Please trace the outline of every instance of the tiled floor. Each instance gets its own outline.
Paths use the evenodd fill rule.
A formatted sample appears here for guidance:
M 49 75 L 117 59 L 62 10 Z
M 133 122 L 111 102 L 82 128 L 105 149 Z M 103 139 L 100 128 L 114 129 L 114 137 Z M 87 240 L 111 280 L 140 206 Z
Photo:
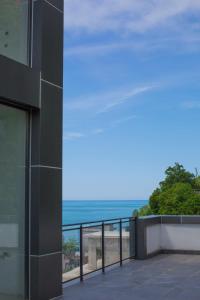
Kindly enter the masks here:
M 78 283 L 64 289 L 64 299 L 67 300 L 135 300 L 200 300 L 200 255 L 160 255 L 144 261 L 132 261 L 124 265 L 122 268 L 118 267 L 113 270 L 106 272 L 104 276 L 102 274 L 86 280 L 82 283 Z

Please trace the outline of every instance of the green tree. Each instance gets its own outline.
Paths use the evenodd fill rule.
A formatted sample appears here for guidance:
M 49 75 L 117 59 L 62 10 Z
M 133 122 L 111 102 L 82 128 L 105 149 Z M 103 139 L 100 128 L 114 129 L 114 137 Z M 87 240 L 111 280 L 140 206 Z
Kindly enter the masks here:
M 149 205 L 151 209 L 154 214 L 158 214 L 159 212 L 159 207 L 160 205 L 159 200 L 159 196 L 161 192 L 161 189 L 159 188 L 157 188 L 152 194 L 150 197 L 149 201 Z
M 159 205 L 159 209 L 158 213 L 161 214 L 177 215 L 181 214 L 185 215 L 186 214 L 190 215 L 193 214 L 199 214 L 200 212 L 200 195 L 196 194 L 193 189 L 191 185 L 187 183 L 176 183 L 164 191 L 160 193 L 158 197 Z
M 195 188 L 194 186 L 195 190 L 196 190 L 200 191 L 200 176 L 199 176 L 195 178 L 195 183 L 194 181 L 195 184 Z
M 158 215 L 166 214 L 171 215 L 177 215 L 182 214 L 193 215 L 200 214 L 200 176 L 198 176 L 198 172 L 196 170 L 196 177 L 194 174 L 187 171 L 185 169 L 181 164 L 175 162 L 175 165 L 166 169 L 165 173 L 166 177 L 165 177 L 164 181 L 160 182 L 159 187 L 155 189 L 150 197 L 149 204 L 138 211 L 140 216 L 153 214 Z
M 143 216 L 152 215 L 153 213 L 151 208 L 150 205 L 146 205 L 140 209 L 139 212 L 139 216 Z
M 166 176 L 164 181 L 160 182 L 160 187 L 162 190 L 168 188 L 174 184 L 179 183 L 188 183 L 192 185 L 194 185 L 195 174 L 194 176 L 194 174 L 187 171 L 185 169 L 182 164 L 176 163 L 175 164 L 175 165 L 171 167 L 171 166 L 166 169 L 165 174 Z

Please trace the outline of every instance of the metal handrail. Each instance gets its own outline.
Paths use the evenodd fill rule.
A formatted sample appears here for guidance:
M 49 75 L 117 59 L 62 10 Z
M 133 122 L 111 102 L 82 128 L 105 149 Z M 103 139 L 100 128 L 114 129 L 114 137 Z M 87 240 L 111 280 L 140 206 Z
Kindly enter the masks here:
M 65 233 L 69 231 L 79 230 L 79 239 L 80 259 L 79 257 L 80 263 L 80 276 L 68 280 L 63 282 L 63 283 L 71 281 L 79 278 L 82 281 L 85 275 L 102 270 L 103 274 L 105 272 L 105 268 L 119 263 L 121 267 L 124 261 L 128 259 L 132 259 L 135 258 L 136 254 L 137 242 L 136 230 L 137 224 L 137 217 L 126 217 L 122 218 L 118 218 L 87 222 L 63 225 L 62 228 L 63 226 L 62 232 Z M 90 272 L 84 274 L 83 268 L 84 264 L 83 241 L 83 229 L 85 229 L 93 227 L 97 227 L 99 226 L 101 229 L 101 245 L 102 255 L 101 253 L 102 262 L 101 267 Z M 106 265 L 105 262 L 105 226 L 110 225 L 116 225 L 114 224 L 119 224 L 119 260 L 115 262 L 110 265 Z M 134 224 L 134 229 L 132 233 L 132 231 L 133 227 L 130 227 L 130 232 L 132 235 L 132 242 L 134 239 L 134 255 L 130 251 L 130 256 L 123 259 L 123 229 L 122 224 L 127 223 L 130 222 L 130 224 Z M 131 242 L 131 234 L 130 236 L 130 244 Z M 94 224 L 98 224 L 99 225 L 94 225 Z M 86 225 L 90 225 L 91 226 L 86 226 Z M 74 227 L 77 226 L 79 227 Z
M 137 218 L 135 217 L 122 217 L 122 218 L 106 219 L 95 221 L 83 222 L 79 223 L 67 224 L 63 224 L 62 227 L 68 227 L 86 225 L 91 224 L 100 223 L 104 222 L 105 223 L 113 221 L 122 220 L 134 220 Z

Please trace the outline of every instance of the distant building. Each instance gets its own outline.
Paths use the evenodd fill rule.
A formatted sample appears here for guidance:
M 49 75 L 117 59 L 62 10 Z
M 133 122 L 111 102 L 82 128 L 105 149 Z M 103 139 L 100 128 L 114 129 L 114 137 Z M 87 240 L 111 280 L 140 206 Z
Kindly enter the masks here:
M 62 238 L 61 231 L 62 201 L 62 117 L 63 69 L 63 0 L 0 0 L 0 7 L 0 300 L 22 300 L 26 299 L 37 300 L 43 300 L 55 298 L 62 294 Z

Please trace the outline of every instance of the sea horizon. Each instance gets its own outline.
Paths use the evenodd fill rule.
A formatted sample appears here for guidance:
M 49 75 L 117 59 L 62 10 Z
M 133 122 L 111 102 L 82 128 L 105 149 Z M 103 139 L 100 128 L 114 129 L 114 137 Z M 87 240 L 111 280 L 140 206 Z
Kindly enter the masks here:
M 74 200 L 68 199 L 64 199 L 61 201 L 148 201 L 148 199 L 72 199 Z
M 106 219 L 120 218 L 127 217 L 131 217 L 135 209 L 139 209 L 148 203 L 148 200 L 144 200 L 139 200 L 63 200 L 63 224 L 70 224 L 88 222 L 96 221 L 100 221 Z

